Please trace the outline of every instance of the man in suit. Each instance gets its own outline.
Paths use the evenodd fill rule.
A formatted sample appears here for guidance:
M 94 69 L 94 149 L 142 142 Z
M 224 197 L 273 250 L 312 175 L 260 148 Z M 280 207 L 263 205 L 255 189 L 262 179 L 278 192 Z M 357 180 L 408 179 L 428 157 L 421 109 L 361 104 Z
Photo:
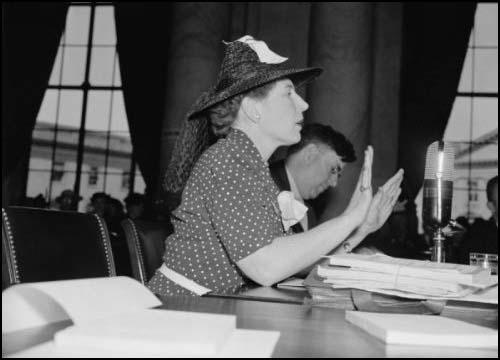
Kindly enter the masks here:
M 474 223 L 467 232 L 459 249 L 459 261 L 462 263 L 469 264 L 469 254 L 472 252 L 494 254 L 498 254 L 498 176 L 495 176 L 488 181 L 486 189 L 487 199 L 487 205 L 493 216 L 488 220 L 484 220 L 480 218 L 476 219 Z
M 310 229 L 318 223 L 310 202 L 330 187 L 335 187 L 345 165 L 356 160 L 355 152 L 352 143 L 342 134 L 336 131 L 329 126 L 316 123 L 304 125 L 301 134 L 301 141 L 288 148 L 287 157 L 270 165 L 271 174 L 279 189 L 283 191 L 291 191 L 296 199 L 308 207 L 307 215 L 300 222 L 293 226 L 295 233 Z

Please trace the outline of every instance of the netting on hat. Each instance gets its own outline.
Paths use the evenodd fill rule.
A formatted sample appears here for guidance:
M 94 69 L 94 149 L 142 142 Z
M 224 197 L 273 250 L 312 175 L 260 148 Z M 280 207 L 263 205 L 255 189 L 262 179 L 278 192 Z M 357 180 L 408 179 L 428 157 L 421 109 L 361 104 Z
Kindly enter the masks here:
M 176 140 L 171 159 L 163 180 L 163 190 L 170 193 L 178 193 L 182 191 L 188 179 L 194 165 L 204 150 L 208 147 L 210 140 L 208 129 L 208 119 L 206 115 L 200 115 L 195 119 L 184 119 L 182 130 Z

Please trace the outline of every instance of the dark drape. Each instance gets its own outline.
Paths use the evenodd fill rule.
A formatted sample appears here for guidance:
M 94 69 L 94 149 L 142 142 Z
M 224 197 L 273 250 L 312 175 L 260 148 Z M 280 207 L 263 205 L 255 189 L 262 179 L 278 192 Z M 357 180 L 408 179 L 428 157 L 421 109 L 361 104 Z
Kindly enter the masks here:
M 25 183 L 27 176 L 27 160 L 29 156 L 32 133 L 40 106 L 47 86 L 65 22 L 68 4 L 61 2 L 57 3 L 3 2 L 2 7 L 2 206 L 20 203 L 24 195 Z
M 415 198 L 422 184 L 424 172 L 426 149 L 430 143 L 442 138 L 454 102 L 467 49 L 468 42 L 474 19 L 476 3 L 450 3 L 431 2 L 427 3 L 404 3 L 401 79 L 401 115 L 399 145 L 399 166 L 405 168 L 405 179 L 410 200 Z
M 166 89 L 169 39 L 171 12 L 172 4 L 155 2 L 115 2 L 115 14 L 117 38 L 117 49 L 120 63 L 123 91 L 134 156 L 146 184 L 146 193 L 150 198 L 157 186 L 159 178 L 160 146 L 160 137 L 165 108 L 165 93 Z

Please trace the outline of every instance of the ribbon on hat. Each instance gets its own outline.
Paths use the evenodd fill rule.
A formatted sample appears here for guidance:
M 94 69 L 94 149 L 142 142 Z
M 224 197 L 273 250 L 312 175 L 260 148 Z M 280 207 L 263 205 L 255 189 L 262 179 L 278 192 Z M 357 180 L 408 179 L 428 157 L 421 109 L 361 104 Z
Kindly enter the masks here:
M 299 222 L 305 215 L 308 209 L 302 202 L 296 200 L 292 192 L 288 191 L 282 191 L 278 196 L 278 204 L 281 211 L 282 222 L 286 232 L 292 226 Z
M 279 64 L 289 59 L 279 55 L 270 50 L 266 43 L 260 40 L 255 40 L 251 35 L 246 35 L 236 40 L 244 43 L 248 45 L 257 55 L 261 63 L 274 64 Z

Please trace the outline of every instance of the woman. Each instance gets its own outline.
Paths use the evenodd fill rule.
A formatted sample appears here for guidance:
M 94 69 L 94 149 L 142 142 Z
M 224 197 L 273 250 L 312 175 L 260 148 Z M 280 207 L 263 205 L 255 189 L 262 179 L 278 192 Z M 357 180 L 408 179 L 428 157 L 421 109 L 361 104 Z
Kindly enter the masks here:
M 164 263 L 148 284 L 151 290 L 160 295 L 189 294 L 201 295 L 207 292 L 243 285 L 248 278 L 264 286 L 271 285 L 302 270 L 347 240 L 339 251 L 348 251 L 361 241 L 358 231 L 367 221 L 376 222 L 389 211 L 397 198 L 402 174 L 398 172 L 372 200 L 371 181 L 372 148 L 366 149 L 364 167 L 356 190 L 347 208 L 342 215 L 301 234 L 294 234 L 284 223 L 278 200 L 279 191 L 270 176 L 267 161 L 277 147 L 299 142 L 304 112 L 309 106 L 295 91 L 295 87 L 321 74 L 318 68 L 297 69 L 283 68 L 285 59 L 270 51 L 265 43 L 248 36 L 228 44 L 216 86 L 200 97 L 189 114 L 186 133 L 198 135 L 198 141 L 189 141 L 191 154 L 200 149 L 200 137 L 204 124 L 196 122 L 201 114 L 208 116 L 214 135 L 226 135 L 201 155 L 192 170 L 183 191 L 181 204 L 172 214 L 174 233 L 167 239 Z M 181 169 L 190 169 L 189 161 L 182 163 L 178 152 L 172 160 Z M 184 144 L 182 138 L 177 145 L 178 150 Z

